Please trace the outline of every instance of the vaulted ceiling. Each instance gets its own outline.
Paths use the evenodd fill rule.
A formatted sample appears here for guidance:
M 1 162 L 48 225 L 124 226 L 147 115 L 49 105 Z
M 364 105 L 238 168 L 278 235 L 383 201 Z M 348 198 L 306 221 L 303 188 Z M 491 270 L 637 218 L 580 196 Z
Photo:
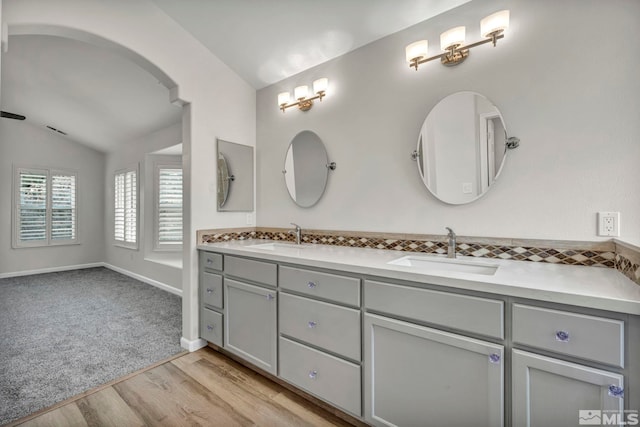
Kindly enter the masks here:
M 470 0 L 168 0 L 152 0 L 155 4 L 257 90 L 264 87 L 465 3 Z M 67 133 L 67 138 L 105 152 L 113 151 L 123 144 L 180 121 L 181 109 L 170 104 L 168 90 L 153 77 L 132 62 L 105 49 L 74 40 L 45 36 L 10 36 L 9 51 L 2 56 L 2 110 L 25 115 L 31 125 L 44 127 L 48 125 Z

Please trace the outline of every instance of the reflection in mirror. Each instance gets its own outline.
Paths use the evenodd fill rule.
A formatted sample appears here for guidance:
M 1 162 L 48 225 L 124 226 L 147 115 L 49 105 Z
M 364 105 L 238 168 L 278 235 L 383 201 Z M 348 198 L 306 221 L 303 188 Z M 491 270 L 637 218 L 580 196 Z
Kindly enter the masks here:
M 218 211 L 252 211 L 254 206 L 253 147 L 221 140 L 218 139 L 217 150 L 217 205 Z
M 425 185 L 433 195 L 445 203 L 454 204 L 464 204 L 474 201 L 486 193 L 500 174 L 506 157 L 506 131 L 502 117 L 497 107 L 482 95 L 471 92 L 460 92 L 451 95 L 440 101 L 430 112 L 422 125 L 415 154 L 419 172 Z
M 294 202 L 301 207 L 310 207 L 316 204 L 324 192 L 327 183 L 328 169 L 335 167 L 328 164 L 327 152 L 322 141 L 313 131 L 302 131 L 295 136 L 289 146 L 285 158 L 285 164 L 283 172 L 287 189 Z
M 218 152 L 218 189 L 217 193 L 218 207 L 220 208 L 224 207 L 229 195 L 229 182 L 235 178 L 232 174 L 231 176 L 226 159 L 223 154 L 224 153 Z

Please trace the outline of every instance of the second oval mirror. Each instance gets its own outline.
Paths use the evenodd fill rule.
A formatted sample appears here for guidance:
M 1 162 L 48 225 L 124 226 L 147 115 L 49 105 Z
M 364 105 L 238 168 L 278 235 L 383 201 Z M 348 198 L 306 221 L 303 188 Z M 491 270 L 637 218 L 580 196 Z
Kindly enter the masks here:
M 449 204 L 464 204 L 474 201 L 485 194 L 498 177 L 505 161 L 507 136 L 502 116 L 496 106 L 484 96 L 473 92 L 458 92 L 444 98 L 430 111 L 421 128 L 415 155 L 422 181 L 432 194 L 442 201 Z
M 311 131 L 302 131 L 295 136 L 289 146 L 285 158 L 285 163 L 283 172 L 286 186 L 291 197 L 296 204 L 302 207 L 310 207 L 316 204 L 324 192 L 327 182 L 329 166 L 327 153 L 324 144 L 317 134 Z

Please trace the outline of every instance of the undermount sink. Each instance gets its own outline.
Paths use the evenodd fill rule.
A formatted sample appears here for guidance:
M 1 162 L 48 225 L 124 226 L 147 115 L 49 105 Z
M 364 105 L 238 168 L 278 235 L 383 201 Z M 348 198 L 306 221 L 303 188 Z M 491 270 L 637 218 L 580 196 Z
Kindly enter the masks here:
M 250 245 L 246 247 L 248 248 L 257 249 L 271 251 L 290 251 L 304 249 L 306 246 L 299 245 L 292 243 L 263 243 L 261 244 Z
M 437 272 L 459 272 L 472 274 L 491 275 L 495 274 L 500 265 L 489 263 L 447 258 L 439 258 L 435 256 L 406 256 L 390 261 L 386 264 L 409 267 L 413 270 L 426 273 Z

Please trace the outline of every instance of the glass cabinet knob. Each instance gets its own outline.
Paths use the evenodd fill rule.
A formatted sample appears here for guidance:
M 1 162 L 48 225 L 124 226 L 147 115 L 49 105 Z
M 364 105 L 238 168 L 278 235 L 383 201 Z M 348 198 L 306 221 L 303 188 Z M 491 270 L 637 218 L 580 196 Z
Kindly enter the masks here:
M 308 288 L 313 289 L 317 287 L 317 283 L 312 281 L 309 281 L 307 284 Z
M 493 353 L 488 356 L 490 362 L 494 364 L 499 364 L 501 359 L 501 357 L 499 354 Z
M 213 331 L 215 327 L 215 325 L 208 324 L 207 327 L 207 328 L 209 331 Z
M 570 337 L 569 332 L 561 330 L 557 330 L 559 331 L 556 331 L 555 336 L 556 341 L 566 343 L 570 341 Z
M 308 375 L 310 379 L 315 380 L 317 377 L 317 371 L 315 370 L 311 370 L 313 371 L 310 371 Z
M 214 292 L 214 289 L 212 288 L 206 288 L 206 292 L 210 294 Z
M 624 389 L 615 385 L 610 385 L 608 388 L 608 395 L 612 397 L 623 398 L 624 396 Z
M 313 321 L 309 321 L 308 324 L 308 328 L 315 328 L 317 326 L 317 322 Z

